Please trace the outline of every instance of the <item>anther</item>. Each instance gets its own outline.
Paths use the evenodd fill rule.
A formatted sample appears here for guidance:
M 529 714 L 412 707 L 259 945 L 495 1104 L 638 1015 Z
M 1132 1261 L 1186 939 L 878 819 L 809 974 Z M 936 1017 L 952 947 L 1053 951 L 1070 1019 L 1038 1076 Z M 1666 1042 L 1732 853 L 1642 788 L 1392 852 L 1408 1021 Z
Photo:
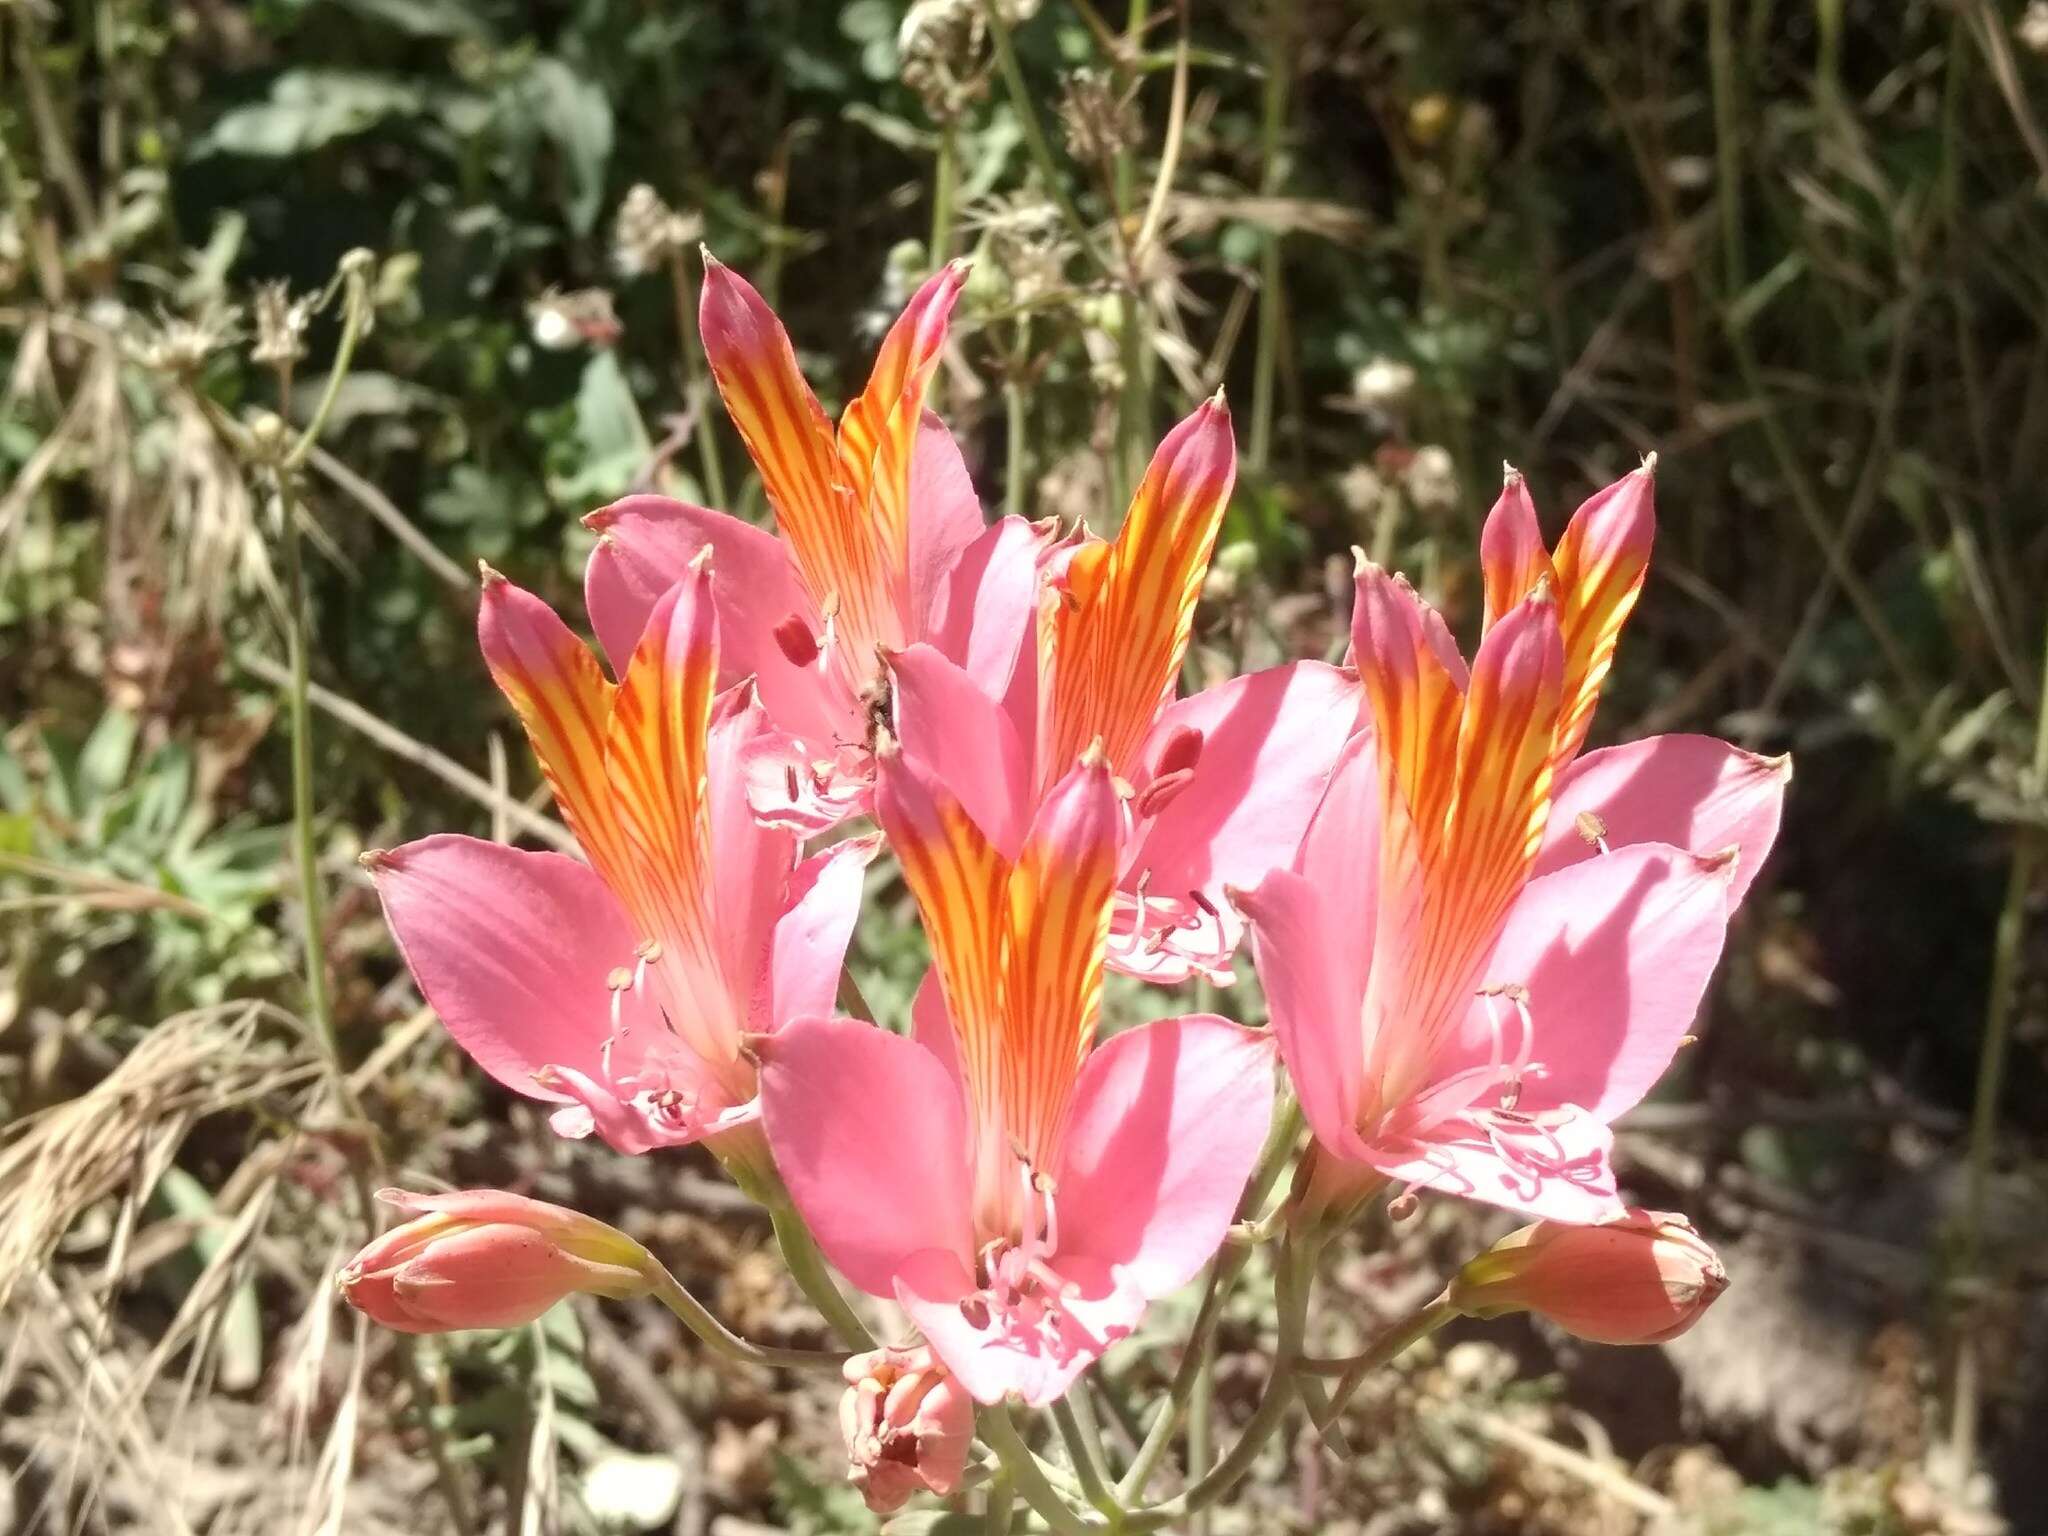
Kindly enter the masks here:
M 778 647 L 791 665 L 800 668 L 808 667 L 815 661 L 820 653 L 819 641 L 809 626 L 800 615 L 791 612 L 773 627 L 772 633 Z
M 634 981 L 633 970 L 627 967 L 621 966 L 612 969 L 608 974 L 606 984 L 609 989 L 615 993 L 631 988 Z
M 1387 1213 L 1390 1222 L 1403 1223 L 1414 1217 L 1419 1209 L 1419 1197 L 1411 1190 L 1397 1195 L 1388 1202 Z
M 1582 811 L 1574 818 L 1574 828 L 1580 838 L 1603 854 L 1610 852 L 1607 840 L 1607 825 L 1601 817 L 1590 811 Z

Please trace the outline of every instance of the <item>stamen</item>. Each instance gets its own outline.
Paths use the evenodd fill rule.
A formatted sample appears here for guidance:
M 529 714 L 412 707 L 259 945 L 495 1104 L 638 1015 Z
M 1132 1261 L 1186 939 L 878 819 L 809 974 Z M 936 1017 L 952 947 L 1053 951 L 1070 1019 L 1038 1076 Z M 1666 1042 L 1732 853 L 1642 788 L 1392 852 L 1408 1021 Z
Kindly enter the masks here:
M 1607 840 L 1607 828 L 1603 819 L 1592 811 L 1582 811 L 1574 818 L 1574 826 L 1577 833 L 1588 845 L 1594 847 L 1603 855 L 1611 852 Z

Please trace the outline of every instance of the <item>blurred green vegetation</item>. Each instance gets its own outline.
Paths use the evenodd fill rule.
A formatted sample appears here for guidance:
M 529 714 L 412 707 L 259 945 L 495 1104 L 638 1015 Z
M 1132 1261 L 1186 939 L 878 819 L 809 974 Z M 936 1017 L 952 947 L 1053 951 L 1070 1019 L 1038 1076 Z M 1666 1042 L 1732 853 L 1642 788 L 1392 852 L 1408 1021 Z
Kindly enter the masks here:
M 1656 451 L 1661 540 L 1595 739 L 1705 729 L 1799 760 L 1787 831 L 1680 1086 L 1692 1098 L 1907 1096 L 1954 1116 L 1969 1111 L 1987 1010 L 2011 1027 L 1999 1160 L 2038 1177 L 2048 1046 L 2031 845 L 2048 834 L 2034 752 L 2048 611 L 2048 11 L 1972 0 L 1241 0 L 1172 4 L 579 0 L 13 1 L 0 19 L 0 908 L 7 926 L 0 1105 L 16 1112 L 75 1091 L 92 1067 L 10 1042 L 72 1034 L 131 1041 L 169 1012 L 246 995 L 295 1001 L 281 855 L 291 799 L 270 663 L 281 652 L 275 509 L 221 427 L 268 408 L 305 422 L 331 365 L 336 306 L 309 307 L 291 396 L 253 356 L 262 283 L 317 302 L 350 249 L 376 253 L 376 312 L 306 478 L 315 679 L 384 728 L 321 718 L 322 849 L 337 882 L 358 847 L 492 820 L 491 798 L 453 788 L 407 740 L 539 807 L 534 774 L 474 656 L 468 572 L 483 558 L 577 614 L 585 512 L 637 485 L 762 515 L 740 446 L 705 387 L 688 316 L 700 238 L 776 303 L 827 406 L 845 397 L 910 285 L 946 255 L 975 261 L 940 395 L 988 505 L 1110 526 L 1156 435 L 1219 385 L 1234 405 L 1245 464 L 1190 668 L 1207 675 L 1340 646 L 1351 545 L 1410 572 L 1460 629 L 1476 624 L 1475 536 L 1505 458 L 1527 473 L 1554 534 L 1578 497 Z M 396 965 L 366 896 L 351 887 L 328 924 L 347 1056 L 366 1055 L 394 1015 Z M 1749 1125 L 1733 1118 L 1711 1153 L 1821 1195 L 1865 1177 L 1867 1146 L 1836 1125 Z M 883 1012 L 900 1005 L 921 962 L 883 871 L 862 957 Z

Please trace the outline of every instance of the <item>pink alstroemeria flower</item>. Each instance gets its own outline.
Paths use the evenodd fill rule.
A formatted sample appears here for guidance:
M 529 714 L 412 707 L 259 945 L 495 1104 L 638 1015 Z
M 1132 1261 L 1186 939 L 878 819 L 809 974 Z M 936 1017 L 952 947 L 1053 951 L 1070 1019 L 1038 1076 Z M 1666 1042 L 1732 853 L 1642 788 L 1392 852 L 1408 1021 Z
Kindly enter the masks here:
M 598 1135 L 626 1154 L 708 1138 L 723 1156 L 758 1162 L 756 1071 L 742 1039 L 830 1009 L 874 840 L 849 840 L 800 863 L 795 835 L 758 824 L 745 801 L 739 763 L 767 722 L 751 687 L 715 692 L 719 658 L 704 558 L 655 603 L 618 685 L 607 682 L 590 650 L 536 597 L 488 572 L 478 622 L 483 653 L 494 678 L 520 717 L 565 819 L 591 862 L 459 836 L 438 835 L 365 857 L 401 949 L 427 1001 L 482 1069 L 513 1091 L 560 1105 L 551 1122 L 565 1136 Z
M 1621 629 L 1642 585 L 1653 531 L 1653 460 L 1582 505 L 1552 558 L 1520 478 L 1512 474 L 1481 539 L 1488 625 L 1469 674 L 1440 618 L 1400 579 L 1361 563 L 1353 641 L 1373 721 L 1348 744 L 1292 870 L 1272 875 L 1246 900 L 1279 1045 L 1318 1143 L 1342 1168 L 1481 1199 L 1565 1223 L 1594 1223 L 1622 1215 L 1609 1160 L 1611 1121 L 1638 1102 L 1681 1045 L 1720 953 L 1728 917 L 1774 841 L 1790 765 L 1697 736 L 1658 737 L 1577 758 Z
M 856 1287 L 901 1303 L 945 1365 L 977 1401 L 1050 1402 L 1139 1319 L 1148 1303 L 1187 1282 L 1222 1242 L 1267 1132 L 1273 1089 L 1271 1041 L 1214 1015 L 1173 1018 L 1132 1028 L 1093 1050 L 1123 811 L 1103 752 L 1096 747 L 1051 790 L 1015 852 L 1006 854 L 945 783 L 927 779 L 884 737 L 876 806 L 931 936 L 935 963 L 914 1009 L 916 1039 L 843 1018 L 796 1022 L 763 1049 L 763 1117 L 779 1171 L 824 1252 Z
M 1013 854 L 1035 809 L 1091 742 L 1100 742 L 1115 777 L 1129 788 L 1108 965 L 1163 984 L 1200 974 L 1225 983 L 1244 928 L 1225 888 L 1251 885 L 1290 861 L 1360 707 L 1355 676 L 1317 661 L 1300 661 L 1241 677 L 1175 701 L 1196 607 L 1234 478 L 1235 456 L 1229 413 L 1219 394 L 1174 428 L 1162 442 L 1114 541 L 1085 534 L 1053 553 L 1037 622 L 1037 642 L 1000 705 L 934 647 L 919 644 L 890 657 L 904 757 L 928 777 L 952 785 L 1000 849 Z
M 941 421 L 923 407 L 966 269 L 956 262 L 924 283 L 886 335 L 865 390 L 846 407 L 836 431 L 806 383 L 783 327 L 751 285 L 707 255 L 700 328 L 715 382 L 760 474 L 781 538 L 725 514 L 650 495 L 631 496 L 585 519 L 600 536 L 586 570 L 586 598 L 599 638 L 615 659 L 635 644 L 650 606 L 700 548 L 710 545 L 726 681 L 753 676 L 775 730 L 749 752 L 750 796 L 760 817 L 808 835 L 868 808 L 873 776 L 871 741 L 882 695 L 882 652 L 921 642 L 933 645 L 993 697 L 1006 691 L 1030 617 L 1047 534 L 1016 517 L 987 526 L 957 446 Z

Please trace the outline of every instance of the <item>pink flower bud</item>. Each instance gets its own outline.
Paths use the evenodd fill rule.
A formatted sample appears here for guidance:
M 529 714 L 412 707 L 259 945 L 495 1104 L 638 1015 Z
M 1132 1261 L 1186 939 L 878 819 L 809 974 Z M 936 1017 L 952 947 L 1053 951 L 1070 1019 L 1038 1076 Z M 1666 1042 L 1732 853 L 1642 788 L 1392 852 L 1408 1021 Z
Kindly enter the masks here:
M 1525 1309 L 1546 1317 L 1573 1335 L 1599 1343 L 1656 1344 L 1687 1331 L 1724 1290 L 1728 1279 L 1719 1259 L 1683 1215 L 1636 1210 L 1613 1222 L 1595 1226 L 1568 1226 L 1545 1221 L 1519 1230 L 1464 1266 L 1450 1286 L 1449 1300 L 1462 1314 L 1485 1318 Z
M 936 1362 L 928 1348 L 910 1350 L 882 1349 L 852 1357 L 843 1368 L 849 1386 L 840 1405 L 841 1424 L 850 1463 L 849 1481 L 861 1492 L 871 1512 L 892 1513 L 920 1488 L 942 1496 L 951 1492 L 961 1481 L 974 1430 L 973 1405 L 956 1380 Z
M 642 1267 L 650 1259 L 640 1245 L 610 1226 L 566 1208 L 496 1190 L 474 1190 L 429 1196 L 389 1188 L 378 1195 L 386 1203 L 419 1215 L 372 1241 L 340 1272 L 337 1283 L 348 1301 L 375 1321 L 405 1332 L 426 1333 L 475 1328 L 512 1328 L 531 1322 L 568 1294 L 580 1292 L 622 1299 L 648 1293 L 651 1284 Z

